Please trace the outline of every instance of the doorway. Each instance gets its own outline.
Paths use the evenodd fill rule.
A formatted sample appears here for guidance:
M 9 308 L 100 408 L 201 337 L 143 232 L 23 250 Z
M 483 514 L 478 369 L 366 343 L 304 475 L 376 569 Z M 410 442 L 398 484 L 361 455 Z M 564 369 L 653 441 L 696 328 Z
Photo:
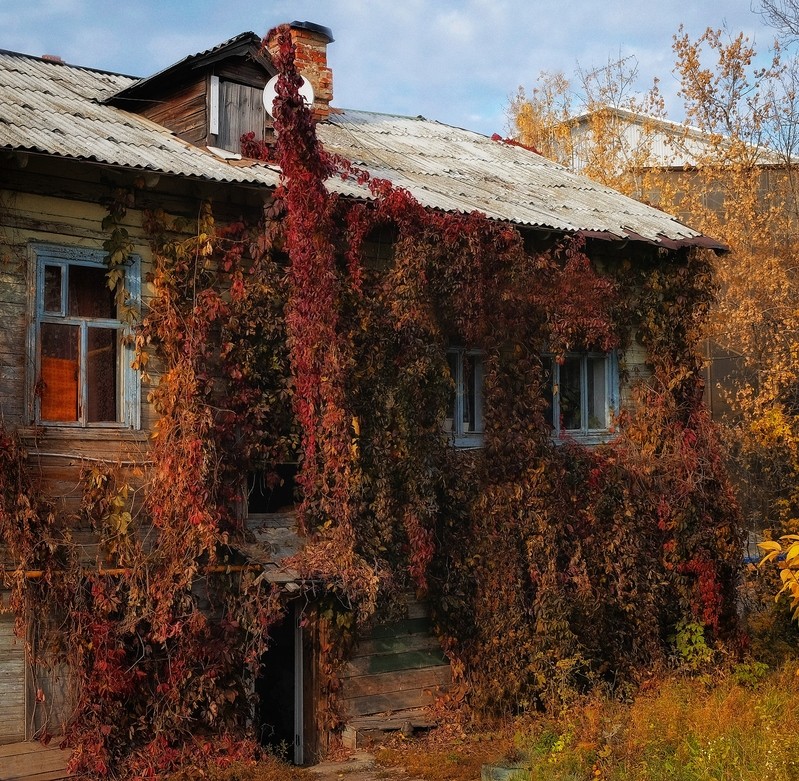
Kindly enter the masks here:
M 290 606 L 287 615 L 283 621 L 269 630 L 269 647 L 261 659 L 261 670 L 255 686 L 258 699 L 256 715 L 260 743 L 283 758 L 297 765 L 304 764 L 303 717 L 303 655 L 302 632 L 299 611 L 295 606 Z

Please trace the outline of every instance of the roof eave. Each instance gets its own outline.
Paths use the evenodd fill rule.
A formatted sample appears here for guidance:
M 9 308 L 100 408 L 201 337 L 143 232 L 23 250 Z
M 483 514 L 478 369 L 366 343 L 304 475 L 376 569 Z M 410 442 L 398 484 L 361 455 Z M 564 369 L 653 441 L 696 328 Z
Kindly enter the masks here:
M 266 57 L 260 55 L 261 38 L 251 31 L 239 35 L 216 47 L 184 58 L 152 75 L 141 79 L 112 95 L 103 102 L 109 105 L 117 105 L 117 102 L 126 102 L 143 98 L 145 93 L 160 82 L 181 73 L 187 73 L 212 64 L 230 57 L 252 55 L 272 76 L 277 72 Z
M 718 253 L 726 253 L 730 251 L 728 246 L 710 237 L 700 234 L 694 236 L 676 239 L 660 235 L 656 238 L 648 238 L 632 231 L 626 231 L 622 234 L 615 233 L 610 231 L 586 230 L 578 230 L 575 234 L 587 238 L 604 241 L 621 242 L 632 241 L 673 250 L 678 250 L 686 248 L 695 248 L 710 249 Z

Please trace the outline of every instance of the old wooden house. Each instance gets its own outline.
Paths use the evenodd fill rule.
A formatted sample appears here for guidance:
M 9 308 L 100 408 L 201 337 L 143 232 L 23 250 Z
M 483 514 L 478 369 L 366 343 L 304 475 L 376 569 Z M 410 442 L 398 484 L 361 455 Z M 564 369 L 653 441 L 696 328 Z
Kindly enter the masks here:
M 122 268 L 134 306 L 148 309 L 151 250 L 143 225 L 143 210 L 157 208 L 192 219 L 203 201 L 212 199 L 219 219 L 260 213 L 281 179 L 278 167 L 241 156 L 241 136 L 249 131 L 269 142 L 273 123 L 264 108 L 263 91 L 276 71 L 257 34 L 245 33 L 210 50 L 186 57 L 155 75 L 139 79 L 10 51 L 0 51 L 0 421 L 25 442 L 30 469 L 42 491 L 67 515 L 80 504 L 79 470 L 106 461 L 133 470 L 146 463 L 156 416 L 125 334 L 128 326 L 106 284 L 103 223 L 114 188 L 136 186 L 135 201 L 128 203 L 122 223 L 134 245 Z M 328 29 L 306 22 L 292 23 L 298 66 L 312 85 L 318 135 L 325 148 L 408 191 L 427 209 L 456 213 L 478 210 L 493 220 L 516 226 L 531 243 L 572 235 L 585 236 L 587 251 L 600 264 L 610 258 L 669 257 L 690 248 L 719 246 L 672 217 L 571 173 L 524 148 L 419 117 L 394 116 L 332 107 L 332 77 L 324 53 L 333 39 Z M 450 675 L 423 605 L 412 601 L 404 620 L 377 628 L 356 648 L 342 683 L 351 732 L 382 724 L 392 715 L 411 724 Z M 551 366 L 551 417 L 553 432 L 590 444 L 609 438 L 613 413 L 626 403 L 629 384 L 651 371 L 643 348 L 635 342 L 623 353 L 576 353 Z M 0 744 L 31 739 L 45 728 L 55 733 L 70 714 L 69 670 L 37 671 L 27 661 L 24 637 L 15 636 L 13 616 L 0 615 Z M 296 620 L 276 639 L 271 653 L 280 655 L 281 682 L 263 685 L 279 702 L 258 717 L 266 724 L 280 711 L 288 720 L 274 729 L 293 747 L 297 763 L 315 760 L 321 740 L 313 714 L 315 678 L 312 631 Z M 268 577 L 302 613 L 303 584 L 280 562 L 303 542 L 291 527 L 291 494 L 278 500 L 251 498 L 246 521 L 269 556 L 260 561 Z M 447 356 L 456 391 L 450 416 L 441 425 L 453 448 L 480 448 L 483 435 L 481 354 L 453 344 Z M 361 182 L 330 179 L 328 188 L 355 200 L 370 197 Z M 101 565 L 89 536 L 74 530 L 86 566 Z M 5 554 L 2 564 L 9 573 L 18 565 Z

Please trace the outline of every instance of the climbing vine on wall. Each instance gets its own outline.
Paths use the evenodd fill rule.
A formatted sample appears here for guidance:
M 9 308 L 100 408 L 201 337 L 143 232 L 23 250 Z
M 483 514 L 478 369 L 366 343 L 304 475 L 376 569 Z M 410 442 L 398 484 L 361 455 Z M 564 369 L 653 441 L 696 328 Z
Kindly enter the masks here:
M 633 407 L 620 415 L 616 440 L 590 450 L 573 444 L 553 445 L 534 422 L 509 452 L 504 449 L 509 430 L 515 433 L 535 417 L 541 367 L 519 363 L 515 373 L 526 370 L 502 405 L 505 410 L 521 410 L 521 418 L 502 414 L 505 426 L 491 431 L 484 452 L 455 483 L 457 505 L 470 507 L 442 524 L 443 547 L 454 560 L 439 561 L 442 625 L 461 655 L 476 703 L 492 711 L 557 703 L 575 691 L 600 682 L 627 687 L 673 652 L 667 639 L 680 621 L 702 625 L 708 638 L 737 642 L 734 587 L 741 548 L 736 506 L 727 481 L 715 432 L 703 405 L 700 366 L 693 349 L 713 289 L 707 261 L 686 253 L 679 264 L 641 263 L 634 271 L 624 263 L 618 268 L 619 302 L 626 302 L 616 317 L 623 323 L 632 314 L 639 327 L 635 335 L 654 357 L 654 376 L 637 387 Z M 528 395 L 527 409 L 519 400 Z
M 82 694 L 70 732 L 76 769 L 100 774 L 164 772 L 184 761 L 254 754 L 248 737 L 249 685 L 285 604 L 244 551 L 242 475 L 257 469 L 273 485 L 281 462 L 298 460 L 299 520 L 308 543 L 292 564 L 324 593 L 332 629 L 319 666 L 328 700 L 319 717 L 326 730 L 342 725 L 335 701 L 337 671 L 357 628 L 410 588 L 429 596 L 442 641 L 476 708 L 491 712 L 550 704 L 596 681 L 634 682 L 642 667 L 665 659 L 674 627 L 687 620 L 703 625 L 709 641 L 735 638 L 733 579 L 739 551 L 735 512 L 712 428 L 701 403 L 701 378 L 694 348 L 713 290 L 708 261 L 689 251 L 615 259 L 597 272 L 581 239 L 536 245 L 513 227 L 476 214 L 454 215 L 425 210 L 410 194 L 325 153 L 300 97 L 289 31 L 278 27 L 276 129 L 283 182 L 258 218 L 217 224 L 211 204 L 204 204 L 194 225 L 153 209 L 144 216 L 153 254 L 149 307 L 136 330 L 137 360 L 158 415 L 140 508 L 132 513 L 125 477 L 99 467 L 86 473 L 83 521 L 94 528 L 108 559 L 97 573 L 75 561 L 47 554 L 71 587 L 57 593 L 16 577 L 17 600 L 56 600 L 65 617 L 60 637 Z M 594 450 L 552 439 L 546 422 L 544 352 L 625 350 L 638 340 L 652 356 L 653 376 L 637 386 L 635 404 L 619 415 L 615 440 Z M 484 448 L 456 451 L 441 431 L 454 392 L 445 354 L 449 343 L 484 352 Z M 3 471 L 3 536 L 23 571 L 57 519 L 46 507 L 34 505 L 20 467 Z M 356 203 L 330 194 L 324 183 L 337 175 L 366 187 L 369 198 Z M 392 256 L 379 263 L 368 260 L 375 236 L 389 236 Z M 117 240 L 129 196 L 108 221 Z M 244 138 L 250 154 L 267 154 L 255 138 Z

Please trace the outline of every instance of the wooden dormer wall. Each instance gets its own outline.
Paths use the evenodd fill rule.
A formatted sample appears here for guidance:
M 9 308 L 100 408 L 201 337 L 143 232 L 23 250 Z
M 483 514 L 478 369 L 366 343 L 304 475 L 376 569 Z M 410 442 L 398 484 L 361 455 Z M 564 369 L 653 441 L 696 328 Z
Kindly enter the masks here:
M 235 152 L 240 152 L 240 137 L 246 133 L 254 132 L 256 140 L 270 140 L 272 136 L 273 121 L 263 108 L 263 89 L 271 76 L 256 63 L 238 58 L 219 63 L 213 75 L 218 75 L 220 82 L 220 113 L 219 132 L 216 136 L 209 134 L 207 144 L 211 146 L 217 146 Z M 225 108 L 226 101 L 238 109 Z
M 261 95 L 270 75 L 262 66 L 245 57 L 234 57 L 195 71 L 190 79 L 162 85 L 157 94 L 141 105 L 140 114 L 172 131 L 187 142 L 200 146 L 220 146 L 238 154 L 240 136 L 252 130 L 257 140 L 270 138 L 272 130 L 272 120 L 264 110 Z M 210 133 L 212 75 L 220 79 L 220 133 Z M 225 113 L 225 102 L 230 105 Z
M 179 137 L 195 145 L 206 146 L 208 121 L 208 79 L 205 74 L 197 72 L 194 79 L 180 86 L 174 85 L 174 91 L 167 91 L 143 106 L 139 113 L 156 123 L 171 130 Z

